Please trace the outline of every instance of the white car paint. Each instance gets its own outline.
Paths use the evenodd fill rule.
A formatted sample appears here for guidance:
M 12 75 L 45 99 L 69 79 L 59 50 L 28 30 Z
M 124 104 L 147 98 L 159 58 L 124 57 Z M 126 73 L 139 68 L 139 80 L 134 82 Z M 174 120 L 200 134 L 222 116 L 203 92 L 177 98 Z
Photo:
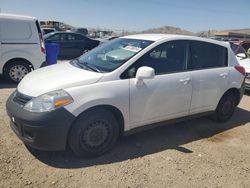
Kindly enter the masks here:
M 79 86 L 85 85 L 92 84 L 96 82 L 102 78 L 103 74 L 104 73 L 97 73 L 90 71 L 84 70 L 71 65 L 68 61 L 67 63 L 60 63 L 62 64 L 48 66 L 32 72 L 23 78 L 23 80 L 18 86 L 18 88 L 19 92 L 24 93 L 27 95 L 36 97 L 45 93 L 51 91 L 59 89 L 64 89 Z M 26 88 L 31 86 L 33 87 L 29 91 L 25 90 Z M 58 79 L 54 79 L 55 77 L 60 78 Z M 38 84 L 33 84 L 35 83 L 40 83 Z M 39 81 L 43 80 L 43 82 Z M 43 88 L 43 90 L 40 89 Z
M 214 111 L 220 99 L 227 90 L 231 88 L 241 89 L 244 76 L 235 69 L 234 66 L 240 66 L 229 45 L 218 41 L 188 36 L 173 35 L 153 34 L 143 34 L 123 37 L 125 38 L 149 40 L 155 41 L 153 43 L 141 51 L 121 66 L 109 73 L 99 73 L 87 71 L 75 68 L 67 62 L 63 64 L 54 66 L 49 68 L 43 68 L 30 74 L 24 78 L 18 86 L 18 92 L 35 97 L 50 91 L 59 89 L 63 89 L 72 96 L 74 102 L 64 107 L 76 117 L 87 109 L 100 105 L 110 105 L 115 107 L 122 113 L 124 120 L 124 130 L 126 131 L 143 125 L 176 118 L 208 111 Z M 219 45 L 228 49 L 228 67 L 222 68 L 215 68 L 203 70 L 181 72 L 169 74 L 157 75 L 153 78 L 143 80 L 144 84 L 136 85 L 136 78 L 128 79 L 120 79 L 122 73 L 143 55 L 155 47 L 165 42 L 174 40 L 190 40 L 207 42 Z
M 244 67 L 246 72 L 246 73 L 250 73 L 250 58 L 246 58 L 242 59 L 244 58 L 238 58 L 237 56 L 237 59 L 240 65 Z
M 132 128 L 146 124 L 169 119 L 185 116 L 187 116 L 189 112 L 190 103 L 192 94 L 191 72 L 185 72 L 183 73 L 170 74 L 154 76 L 156 77 L 153 79 L 147 79 L 143 81 L 144 83 L 141 87 L 134 84 L 136 78 L 130 80 L 130 127 Z

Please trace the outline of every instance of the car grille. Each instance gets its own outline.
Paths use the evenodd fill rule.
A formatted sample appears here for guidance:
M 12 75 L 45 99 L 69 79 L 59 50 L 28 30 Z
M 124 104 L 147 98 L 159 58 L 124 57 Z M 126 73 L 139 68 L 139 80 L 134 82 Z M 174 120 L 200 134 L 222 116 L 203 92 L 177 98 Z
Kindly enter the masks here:
M 16 92 L 14 96 L 13 101 L 18 104 L 23 106 L 32 99 L 32 97 L 25 95 L 17 91 Z

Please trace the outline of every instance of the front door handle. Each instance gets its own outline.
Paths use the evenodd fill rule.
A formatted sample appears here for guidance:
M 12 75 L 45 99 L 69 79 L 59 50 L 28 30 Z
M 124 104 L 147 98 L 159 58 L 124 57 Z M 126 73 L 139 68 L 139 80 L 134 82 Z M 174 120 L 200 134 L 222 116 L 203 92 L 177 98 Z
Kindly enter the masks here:
M 190 82 L 190 78 L 183 78 L 185 79 L 180 79 L 179 81 L 184 84 L 188 84 L 186 83 Z

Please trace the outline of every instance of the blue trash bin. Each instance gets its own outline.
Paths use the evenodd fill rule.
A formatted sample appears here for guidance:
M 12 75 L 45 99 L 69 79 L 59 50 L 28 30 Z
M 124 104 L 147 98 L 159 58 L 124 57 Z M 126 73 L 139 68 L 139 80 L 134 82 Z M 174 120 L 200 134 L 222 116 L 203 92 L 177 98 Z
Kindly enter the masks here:
M 57 62 L 59 51 L 59 44 L 53 43 L 47 43 L 45 44 L 46 52 L 46 61 L 48 65 L 56 64 Z

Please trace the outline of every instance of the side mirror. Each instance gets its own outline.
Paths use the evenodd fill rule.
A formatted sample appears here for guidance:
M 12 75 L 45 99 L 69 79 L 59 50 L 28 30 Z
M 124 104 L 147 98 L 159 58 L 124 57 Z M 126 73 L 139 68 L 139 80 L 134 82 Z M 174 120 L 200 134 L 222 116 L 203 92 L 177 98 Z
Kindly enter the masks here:
M 237 57 L 242 58 L 242 59 L 247 58 L 246 54 L 244 53 L 240 53 L 236 55 Z
M 143 80 L 146 79 L 153 79 L 155 75 L 155 70 L 152 68 L 150 67 L 144 66 L 142 67 L 141 67 L 137 70 L 135 82 L 136 85 L 143 85 Z

